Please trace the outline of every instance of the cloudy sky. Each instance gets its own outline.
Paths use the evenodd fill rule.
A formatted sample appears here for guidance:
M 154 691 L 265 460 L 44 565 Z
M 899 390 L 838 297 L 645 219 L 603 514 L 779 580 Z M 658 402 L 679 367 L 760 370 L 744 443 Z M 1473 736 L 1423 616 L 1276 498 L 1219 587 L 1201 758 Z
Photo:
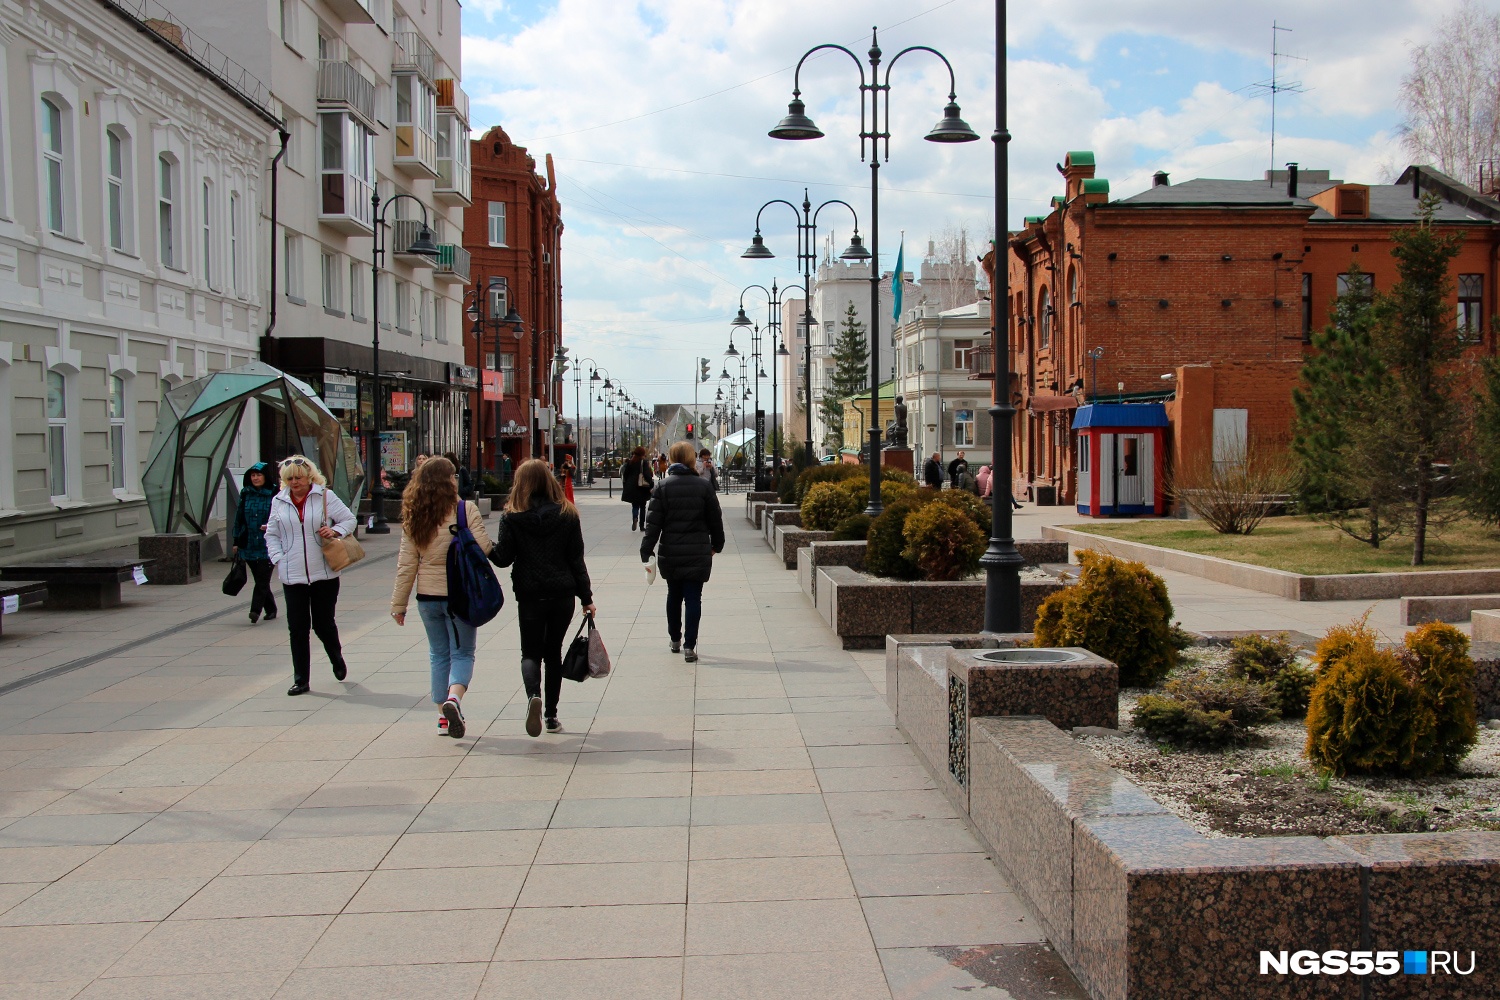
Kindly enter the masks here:
M 566 229 L 563 244 L 565 341 L 577 355 L 595 358 L 645 403 L 690 401 L 695 357 L 721 355 L 741 290 L 750 284 L 797 284 L 793 213 L 779 205 L 766 210 L 762 230 L 777 261 L 741 261 L 760 206 L 771 198 L 847 199 L 867 221 L 870 171 L 860 159 L 858 73 L 847 55 L 823 52 L 802 69 L 802 97 L 826 136 L 814 142 L 778 142 L 765 134 L 786 112 L 796 60 L 815 43 L 834 42 L 864 53 L 874 24 L 887 57 L 909 45 L 931 45 L 951 60 L 964 117 L 984 140 L 952 145 L 922 142 L 945 104 L 948 76 L 940 60 L 919 51 L 903 57 L 892 72 L 890 158 L 881 169 L 881 265 L 889 270 L 904 229 L 909 271 L 919 263 L 929 239 L 963 227 L 980 240 L 992 233 L 995 37 L 993 0 L 868 0 L 862 4 L 779 0 L 469 0 L 464 9 L 464 85 L 472 99 L 475 134 L 499 124 L 541 162 L 549 152 L 555 160 Z M 1413 44 L 1425 40 L 1457 0 L 1315 0 L 1299 3 L 1204 3 L 1199 0 L 1047 0 L 1012 4 L 1008 26 L 1012 176 L 1007 221 L 1042 213 L 1062 182 L 1054 166 L 1069 149 L 1092 149 L 1115 198 L 1140 192 L 1159 168 L 1174 177 L 1258 178 L 1272 162 L 1269 99 L 1273 21 L 1293 30 L 1279 34 L 1282 79 L 1305 88 L 1277 100 L 1275 157 L 1352 180 L 1386 182 L 1403 164 L 1394 99 Z M 830 209 L 820 220 L 842 243 L 849 236 L 849 215 Z M 764 316 L 763 298 L 747 294 L 752 316 Z

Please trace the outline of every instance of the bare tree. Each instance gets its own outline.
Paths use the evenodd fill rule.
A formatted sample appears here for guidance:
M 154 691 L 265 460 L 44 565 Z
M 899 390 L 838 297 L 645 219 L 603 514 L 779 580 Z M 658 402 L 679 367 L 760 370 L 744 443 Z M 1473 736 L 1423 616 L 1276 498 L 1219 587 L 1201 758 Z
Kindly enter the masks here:
M 1411 70 L 1403 80 L 1398 100 L 1403 116 L 1401 128 L 1405 147 L 1414 158 L 1428 162 L 1465 183 L 1478 184 L 1481 163 L 1491 170 L 1500 151 L 1500 14 L 1486 10 L 1474 0 L 1465 0 L 1463 6 L 1442 21 L 1432 42 L 1413 48 Z

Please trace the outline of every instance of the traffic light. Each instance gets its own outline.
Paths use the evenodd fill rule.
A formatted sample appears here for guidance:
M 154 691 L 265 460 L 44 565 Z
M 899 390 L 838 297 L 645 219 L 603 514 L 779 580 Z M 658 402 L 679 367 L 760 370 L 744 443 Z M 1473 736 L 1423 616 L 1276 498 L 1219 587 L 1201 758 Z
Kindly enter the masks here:
M 694 423 L 686 423 L 686 436 L 691 439 L 694 435 Z
M 710 359 L 699 359 L 700 369 L 700 382 L 707 382 L 711 376 L 710 371 Z
M 555 358 L 556 366 L 556 377 L 560 378 L 569 371 L 569 348 L 564 346 L 559 345 L 556 350 Z

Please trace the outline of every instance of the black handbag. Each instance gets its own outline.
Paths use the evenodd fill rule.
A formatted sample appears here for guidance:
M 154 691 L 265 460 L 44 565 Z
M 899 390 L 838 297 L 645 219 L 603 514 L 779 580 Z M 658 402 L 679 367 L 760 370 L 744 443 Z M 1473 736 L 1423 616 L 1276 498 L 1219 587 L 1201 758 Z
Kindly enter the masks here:
M 577 682 L 583 682 L 591 676 L 589 667 L 590 637 L 594 629 L 593 616 L 585 613 L 575 636 L 564 654 L 561 664 L 561 673 L 564 678 Z
M 227 596 L 236 596 L 243 588 L 247 582 L 248 572 L 244 559 L 234 558 L 231 567 L 222 584 L 222 592 Z

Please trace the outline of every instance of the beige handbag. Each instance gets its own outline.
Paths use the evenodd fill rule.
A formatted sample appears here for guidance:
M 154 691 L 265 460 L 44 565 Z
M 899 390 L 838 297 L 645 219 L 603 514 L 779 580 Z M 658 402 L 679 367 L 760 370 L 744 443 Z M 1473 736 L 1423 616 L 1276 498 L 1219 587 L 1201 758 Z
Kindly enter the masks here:
M 338 572 L 363 559 L 366 553 L 361 543 L 352 535 L 330 539 L 318 536 L 324 559 L 333 571 Z M 324 504 L 325 508 L 324 526 L 329 526 L 325 496 Z

